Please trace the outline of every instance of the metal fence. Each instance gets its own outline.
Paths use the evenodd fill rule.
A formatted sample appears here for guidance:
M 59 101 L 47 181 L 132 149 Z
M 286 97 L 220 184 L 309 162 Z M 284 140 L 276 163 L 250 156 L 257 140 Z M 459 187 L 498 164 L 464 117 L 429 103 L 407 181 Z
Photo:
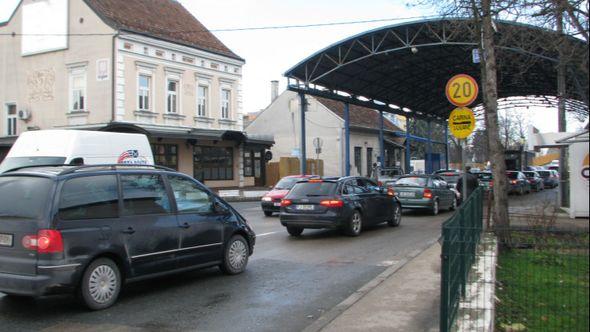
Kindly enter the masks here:
M 466 294 L 466 287 L 471 267 L 475 260 L 477 247 L 479 243 L 483 228 L 483 189 L 478 187 L 461 206 L 452 217 L 443 224 L 442 229 L 441 284 L 440 327 L 441 332 L 450 331 L 458 311 L 461 298 Z

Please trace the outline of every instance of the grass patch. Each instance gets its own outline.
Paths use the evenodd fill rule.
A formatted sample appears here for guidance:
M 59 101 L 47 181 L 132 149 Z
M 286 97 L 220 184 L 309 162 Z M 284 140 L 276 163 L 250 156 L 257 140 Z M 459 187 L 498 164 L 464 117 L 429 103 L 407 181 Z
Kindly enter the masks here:
M 506 250 L 501 253 L 498 260 L 496 295 L 499 300 L 496 307 L 496 326 L 500 331 L 513 330 L 539 331 L 588 331 L 589 325 L 589 262 L 587 241 L 585 248 L 564 249 L 564 246 L 557 246 L 557 239 L 553 239 L 549 247 L 541 250 L 537 246 L 527 249 L 518 249 Z

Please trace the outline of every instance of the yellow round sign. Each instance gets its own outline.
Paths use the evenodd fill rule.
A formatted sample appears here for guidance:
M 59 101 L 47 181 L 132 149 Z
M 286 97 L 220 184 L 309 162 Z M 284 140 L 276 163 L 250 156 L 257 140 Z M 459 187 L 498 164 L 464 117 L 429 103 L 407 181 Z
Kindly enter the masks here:
M 459 74 L 454 76 L 447 82 L 446 86 L 445 91 L 447 98 L 453 105 L 461 107 L 463 106 L 467 106 L 474 102 L 478 95 L 478 85 L 475 79 L 469 75 L 463 74 Z
M 468 137 L 473 131 L 475 127 L 475 118 L 472 110 L 468 108 L 464 107 L 458 107 L 453 110 L 450 115 L 448 120 L 449 128 L 453 136 L 459 139 L 463 139 Z

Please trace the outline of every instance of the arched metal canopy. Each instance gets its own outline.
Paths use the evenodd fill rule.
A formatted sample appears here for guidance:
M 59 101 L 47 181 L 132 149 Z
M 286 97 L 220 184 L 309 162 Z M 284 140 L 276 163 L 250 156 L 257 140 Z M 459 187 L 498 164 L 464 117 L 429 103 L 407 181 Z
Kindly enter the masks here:
M 480 64 L 473 62 L 473 50 L 478 48 L 479 35 L 472 20 L 464 19 L 436 19 L 388 26 L 357 35 L 330 46 L 314 54 L 287 71 L 285 75 L 289 80 L 288 89 L 306 94 L 321 96 L 385 111 L 427 119 L 445 121 L 453 107 L 446 98 L 444 89 L 449 78 L 458 73 L 467 73 L 481 82 Z M 555 32 L 538 27 L 511 22 L 496 21 L 496 38 L 498 65 L 498 98 L 534 96 L 557 96 L 557 66 L 559 54 L 556 41 L 558 37 Z M 567 37 L 565 41 L 568 56 L 567 77 L 567 108 L 571 111 L 588 113 L 588 74 L 578 68 L 587 64 L 588 46 L 583 41 Z M 475 104 L 481 103 L 481 93 Z

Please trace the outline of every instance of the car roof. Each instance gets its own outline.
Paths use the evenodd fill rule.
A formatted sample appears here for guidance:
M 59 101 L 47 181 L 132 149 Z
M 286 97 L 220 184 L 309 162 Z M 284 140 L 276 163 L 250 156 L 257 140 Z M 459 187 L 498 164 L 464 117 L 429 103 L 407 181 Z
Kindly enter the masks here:
M 169 171 L 176 172 L 176 171 L 162 166 L 148 165 L 109 164 L 103 165 L 87 165 L 77 166 L 69 165 L 47 166 L 36 166 L 24 167 L 6 172 L 0 175 L 1 176 L 19 175 L 40 176 L 55 178 L 64 176 L 75 173 L 77 174 L 85 172 L 91 173 L 115 172 L 113 171 L 122 172 L 131 172 L 141 170 L 141 171 L 156 172 Z

